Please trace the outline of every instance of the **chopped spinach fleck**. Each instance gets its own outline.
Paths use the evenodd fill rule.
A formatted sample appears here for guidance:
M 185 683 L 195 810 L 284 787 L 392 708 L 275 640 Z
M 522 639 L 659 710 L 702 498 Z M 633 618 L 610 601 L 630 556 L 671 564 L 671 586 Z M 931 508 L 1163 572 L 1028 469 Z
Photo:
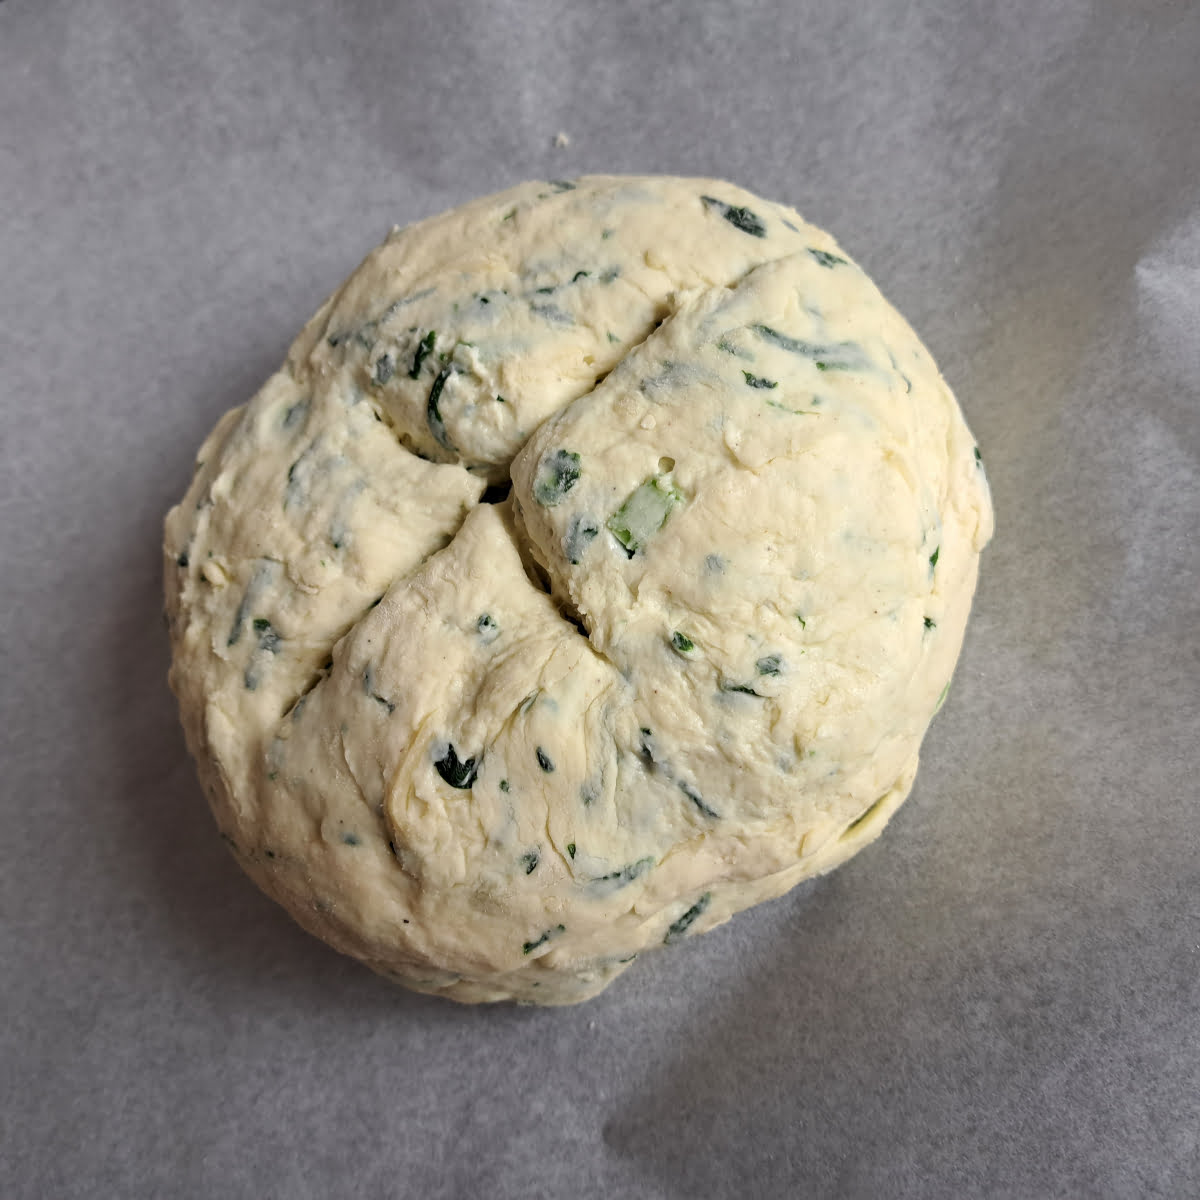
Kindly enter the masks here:
M 808 252 L 821 266 L 832 269 L 835 265 L 847 265 L 847 260 L 839 256 L 826 251 L 809 247 Z
M 566 847 L 568 855 L 571 859 L 574 859 L 576 852 L 576 842 L 569 842 Z
M 503 404 L 507 403 L 505 397 L 497 393 L 495 397 L 496 402 Z
M 583 514 L 576 514 L 572 517 L 563 540 L 564 553 L 571 565 L 578 565 L 590 544 L 599 533 L 599 527 L 591 517 Z
M 580 454 L 561 448 L 545 456 L 539 466 L 533 489 L 533 495 L 536 502 L 546 507 L 557 506 L 580 479 Z
M 668 944 L 682 937 L 701 915 L 705 912 L 711 901 L 711 892 L 706 892 L 687 910 L 674 922 L 670 925 L 664 938 L 664 944 Z
M 671 644 L 673 649 L 680 654 L 690 654 L 694 649 L 694 643 L 691 638 L 679 631 L 674 631 L 671 637 Z
M 483 613 L 476 622 L 476 629 L 484 644 L 489 644 L 495 641 L 500 634 L 500 627 L 490 613 Z
M 590 272 L 586 270 L 579 270 L 574 275 L 571 282 L 577 282 L 581 279 L 586 278 L 590 276 Z
M 577 185 L 573 182 L 568 180 L 551 180 L 550 183 L 555 192 L 558 193 L 575 190 Z
M 747 384 L 752 388 L 759 389 L 773 389 L 778 387 L 778 382 L 755 375 L 748 370 L 743 370 L 743 375 Z
M 527 955 L 544 944 L 557 934 L 565 932 L 565 927 L 562 923 L 545 931 L 536 940 L 524 942 L 522 947 L 523 953 Z
M 949 680 L 942 690 L 935 705 L 934 713 L 936 714 L 944 704 L 951 686 Z
M 553 761 L 541 746 L 536 747 L 536 758 L 539 766 L 544 773 L 552 773 L 555 769 L 555 765 Z
M 818 370 L 858 370 L 868 364 L 861 347 L 851 341 L 829 344 L 819 344 L 791 337 L 767 325 L 757 324 L 751 327 L 763 340 L 786 351 L 812 359 Z
M 607 340 L 611 343 L 616 344 L 620 343 L 621 339 L 614 334 L 610 330 L 607 334 Z
M 781 674 L 783 669 L 783 660 L 779 654 L 770 654 L 757 660 L 756 666 L 757 674 L 765 676 L 777 676 Z
M 977 444 L 973 449 L 975 461 L 978 465 L 982 465 L 982 459 L 981 452 Z
M 644 857 L 616 871 L 594 878 L 591 882 L 595 884 L 612 884 L 618 887 L 625 886 L 639 877 L 655 866 L 655 859 L 651 857 Z
M 477 776 L 477 765 L 474 756 L 461 761 L 453 744 L 448 742 L 445 753 L 433 763 L 441 778 L 452 787 L 465 790 L 471 788 Z
M 722 679 L 719 685 L 721 693 L 730 693 L 746 695 L 758 698 L 763 698 L 752 687 L 747 684 L 738 683 L 733 681 Z
M 924 619 L 924 626 L 925 630 L 931 630 L 936 628 L 936 622 L 930 617 L 926 616 Z
M 695 806 L 702 815 L 715 819 L 719 818 L 719 814 L 707 804 L 700 793 L 693 787 L 684 781 L 679 781 L 678 786 L 683 795 Z
M 510 792 L 510 785 L 508 779 L 502 779 L 499 784 L 499 788 L 501 792 L 506 793 Z
M 934 551 L 930 557 L 929 560 L 931 570 L 936 569 L 940 554 L 940 546 L 934 549 Z
M 523 867 L 526 875 L 532 874 L 538 865 L 540 860 L 540 856 L 538 850 L 531 850 L 520 856 L 519 861 Z
M 435 440 L 445 449 L 453 452 L 454 448 L 449 440 L 439 408 L 439 399 L 445 384 L 453 369 L 452 365 L 448 360 L 442 367 L 434 381 L 428 397 L 426 413 L 428 427 Z
M 580 797 L 584 806 L 588 807 L 598 799 L 599 795 L 598 787 L 593 783 L 585 783 L 580 790 Z
M 356 833 L 350 832 L 344 832 L 341 839 L 344 844 L 350 846 L 357 846 L 361 844 L 361 839 Z
M 767 397 L 765 402 L 770 407 L 796 415 L 819 415 L 813 410 L 803 410 L 795 409 L 776 400 Z M 819 404 L 820 400 L 814 397 L 813 404 Z
M 176 565 L 181 568 L 186 568 L 189 564 L 189 558 L 188 551 L 185 549 L 178 554 L 176 561 Z
M 240 640 L 250 608 L 257 598 L 259 592 L 269 578 L 269 567 L 261 562 L 251 577 L 235 613 L 226 645 L 232 647 Z
M 800 613 L 796 613 L 795 615 L 802 628 L 806 628 L 806 620 Z
M 759 238 L 766 237 L 766 226 L 760 217 L 747 207 L 731 205 L 713 197 L 701 196 L 702 201 L 706 206 L 714 209 L 731 224 L 740 231 Z
M 683 493 L 662 476 L 650 476 L 629 495 L 622 505 L 606 522 L 608 528 L 630 557 L 643 548 L 645 544 L 668 520 L 674 508 L 684 501 Z
M 436 342 L 436 331 L 430 330 L 418 343 L 414 356 L 413 363 L 409 372 L 409 377 L 414 380 L 419 377 L 423 364 L 427 356 L 434 350 Z

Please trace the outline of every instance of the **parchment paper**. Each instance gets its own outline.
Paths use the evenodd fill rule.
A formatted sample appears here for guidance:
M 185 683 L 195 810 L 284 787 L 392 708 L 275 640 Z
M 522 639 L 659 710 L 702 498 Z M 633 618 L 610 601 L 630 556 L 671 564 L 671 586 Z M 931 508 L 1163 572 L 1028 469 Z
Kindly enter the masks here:
M 967 3 L 493 2 L 6 0 L 0 4 L 0 319 L 3 760 L 0 1195 L 7 1197 L 1188 1197 L 1200 1195 L 1200 637 L 1200 11 L 1194 3 Z M 637 967 L 598 1001 L 574 1010 L 469 1009 L 405 994 L 306 937 L 244 879 L 217 837 L 177 729 L 160 618 L 160 518 L 185 487 L 198 443 L 224 409 L 250 396 L 321 299 L 389 228 L 520 180 L 592 171 L 713 174 L 787 201 L 835 233 L 916 326 L 960 397 L 989 469 L 999 518 L 955 686 L 927 741 L 916 791 L 880 842 L 834 875 Z

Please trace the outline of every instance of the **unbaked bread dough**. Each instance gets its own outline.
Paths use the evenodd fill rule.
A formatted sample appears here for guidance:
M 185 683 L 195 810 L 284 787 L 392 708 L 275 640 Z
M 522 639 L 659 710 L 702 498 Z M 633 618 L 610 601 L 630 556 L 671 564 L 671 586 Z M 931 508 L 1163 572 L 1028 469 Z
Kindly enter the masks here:
M 914 333 L 836 243 L 791 210 L 711 179 L 594 177 L 523 185 L 390 234 L 307 324 L 283 366 L 248 404 L 224 416 L 202 448 L 190 491 L 166 519 L 166 588 L 175 688 L 187 737 L 220 829 L 249 875 L 312 932 L 404 985 L 466 1001 L 575 1002 L 596 994 L 645 950 L 678 942 L 843 861 L 875 837 L 912 787 L 922 735 L 949 686 L 992 517 L 980 456 L 952 395 Z

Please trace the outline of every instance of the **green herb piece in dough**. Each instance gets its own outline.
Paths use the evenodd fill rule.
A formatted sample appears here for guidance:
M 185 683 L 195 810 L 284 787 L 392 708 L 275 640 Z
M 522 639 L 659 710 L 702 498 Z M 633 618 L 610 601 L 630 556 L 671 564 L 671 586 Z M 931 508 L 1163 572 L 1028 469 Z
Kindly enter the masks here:
M 787 351 L 813 360 L 818 370 L 858 370 L 867 366 L 867 359 L 861 347 L 855 343 L 847 342 L 828 344 L 819 344 L 791 337 L 767 325 L 757 324 L 751 327 L 764 341 Z
M 683 937 L 699 917 L 705 912 L 711 901 L 711 893 L 707 892 L 700 897 L 698 901 L 669 926 L 664 939 L 664 944 L 669 944 Z
M 559 504 L 580 479 L 580 454 L 560 448 L 544 457 L 539 466 L 533 488 L 533 496 L 536 502 L 546 507 L 553 507 Z
M 832 269 L 835 265 L 849 265 L 846 259 L 826 251 L 809 247 L 808 252 L 821 266 Z
M 766 226 L 760 217 L 747 207 L 731 205 L 713 197 L 701 196 L 702 201 L 706 206 L 715 210 L 734 227 L 745 233 L 763 239 L 766 235 Z
M 417 379 L 420 375 L 423 364 L 428 355 L 434 350 L 436 342 L 436 331 L 430 330 L 418 343 L 409 375 L 410 379 Z
M 720 681 L 720 690 L 724 693 L 729 693 L 740 694 L 758 698 L 763 698 L 751 686 L 726 680 Z
M 635 880 L 655 865 L 655 859 L 651 857 L 645 857 L 618 870 L 595 878 L 591 882 L 595 884 L 612 884 L 618 887 L 624 886 Z
M 758 376 L 747 370 L 743 370 L 743 375 L 747 384 L 752 388 L 759 389 L 773 389 L 778 387 L 778 382 Z
M 677 784 L 683 794 L 704 816 L 715 819 L 719 819 L 719 814 L 708 805 L 698 791 L 686 782 L 681 781 Z
M 460 760 L 453 744 L 447 744 L 447 749 L 441 758 L 435 760 L 434 765 L 442 779 L 452 787 L 465 790 L 471 788 L 477 776 L 477 766 L 475 757 Z
M 522 947 L 524 955 L 527 955 L 544 944 L 558 934 L 565 932 L 565 927 L 562 923 L 545 931 L 536 940 L 524 942 Z
M 599 527 L 591 517 L 583 514 L 577 514 L 572 517 L 563 540 L 564 553 L 569 563 L 576 566 L 581 562 L 585 552 L 599 532 Z
M 428 427 L 435 440 L 446 450 L 454 452 L 454 448 L 449 439 L 439 408 L 439 400 L 445 384 L 453 369 L 452 364 L 447 360 L 433 382 L 428 398 L 426 413 Z

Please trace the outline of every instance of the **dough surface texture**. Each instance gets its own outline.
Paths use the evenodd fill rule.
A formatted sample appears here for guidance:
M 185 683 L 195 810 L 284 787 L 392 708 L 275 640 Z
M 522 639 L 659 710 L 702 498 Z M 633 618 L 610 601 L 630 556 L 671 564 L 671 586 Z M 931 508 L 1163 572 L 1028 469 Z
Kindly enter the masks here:
M 255 398 L 222 418 L 201 449 L 191 489 L 166 518 L 165 577 L 174 687 L 187 739 L 220 830 L 249 876 L 311 932 L 405 986 L 465 1001 L 578 1002 L 598 992 L 645 950 L 679 942 L 840 863 L 876 837 L 912 787 L 922 738 L 950 683 L 993 514 L 979 453 L 951 393 L 914 333 L 831 237 L 785 208 L 718 180 L 588 177 L 523 185 L 391 233 L 319 310 Z

